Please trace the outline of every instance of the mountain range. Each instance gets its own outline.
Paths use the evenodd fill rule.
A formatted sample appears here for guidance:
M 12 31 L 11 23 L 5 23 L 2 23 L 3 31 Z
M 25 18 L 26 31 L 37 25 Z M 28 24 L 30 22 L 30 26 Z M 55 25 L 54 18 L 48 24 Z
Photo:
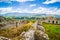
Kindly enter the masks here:
M 10 16 L 19 17 L 23 17 L 34 16 L 36 14 L 30 13 L 8 13 L 4 14 L 1 14 L 1 16 L 9 17 Z
M 55 16 L 56 18 L 60 18 L 60 15 L 54 14 L 45 14 L 33 13 L 19 13 L 13 12 L 15 13 L 12 13 L 0 14 L 0 16 L 9 17 L 9 16 L 20 17 L 44 17 L 51 16 Z

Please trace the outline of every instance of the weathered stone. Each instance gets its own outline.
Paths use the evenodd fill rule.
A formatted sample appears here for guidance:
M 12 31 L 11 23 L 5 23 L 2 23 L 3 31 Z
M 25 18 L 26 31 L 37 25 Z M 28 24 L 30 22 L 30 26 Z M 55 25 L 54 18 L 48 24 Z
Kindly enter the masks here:
M 38 25 L 37 28 L 37 30 L 41 30 L 41 31 L 45 32 L 45 28 L 42 26 Z
M 11 39 L 7 38 L 0 36 L 0 40 L 9 40 Z
M 29 31 L 25 33 L 24 38 L 25 36 L 25 40 L 34 40 L 34 30 L 29 30 Z
M 36 29 L 35 34 L 34 36 L 35 40 L 49 40 L 49 38 L 47 34 L 42 31 L 38 30 L 37 31 Z
M 37 23 L 38 22 L 34 23 L 30 29 L 28 29 L 30 30 L 26 32 L 22 32 L 23 40 L 49 40 L 49 38 L 47 34 L 46 35 L 44 27 L 42 25 L 38 25 Z

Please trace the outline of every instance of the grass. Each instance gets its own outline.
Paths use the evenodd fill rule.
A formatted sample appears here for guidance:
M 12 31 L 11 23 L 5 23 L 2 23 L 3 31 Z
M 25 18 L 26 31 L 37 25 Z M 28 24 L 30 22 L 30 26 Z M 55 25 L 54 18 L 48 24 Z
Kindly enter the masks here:
M 45 26 L 46 32 L 48 35 L 50 39 L 51 40 L 60 40 L 60 25 L 51 24 L 47 23 L 43 23 L 44 28 Z
M 2 36 L 16 40 L 14 39 L 17 39 L 15 38 L 20 39 L 20 34 L 24 31 L 28 31 L 33 23 L 31 20 L 29 23 L 20 25 L 19 27 L 15 27 L 9 28 L 2 30 L 0 30 L 0 36 Z

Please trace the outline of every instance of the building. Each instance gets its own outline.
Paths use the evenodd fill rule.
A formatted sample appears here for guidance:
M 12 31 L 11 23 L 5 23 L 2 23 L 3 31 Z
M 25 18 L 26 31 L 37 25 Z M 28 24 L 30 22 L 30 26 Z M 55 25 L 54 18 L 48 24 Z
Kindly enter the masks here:
M 60 24 L 60 19 L 59 18 L 51 17 L 47 17 L 45 20 L 45 22 L 55 24 Z

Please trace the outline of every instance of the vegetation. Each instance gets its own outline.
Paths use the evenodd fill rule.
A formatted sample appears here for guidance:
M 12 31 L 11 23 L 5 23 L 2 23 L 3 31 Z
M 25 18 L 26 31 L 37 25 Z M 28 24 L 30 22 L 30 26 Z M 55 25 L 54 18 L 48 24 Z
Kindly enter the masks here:
M 0 36 L 2 36 L 13 39 L 14 40 L 17 38 L 18 39 L 22 38 L 20 36 L 20 34 L 24 31 L 28 31 L 33 23 L 31 20 L 29 23 L 23 24 L 18 27 L 6 28 L 8 29 L 1 30 L 0 28 Z
M 49 36 L 50 38 L 50 40 L 60 40 L 60 25 L 51 24 L 45 23 L 43 23 L 44 28 L 45 26 L 46 32 Z
M 22 20 L 24 23 L 24 21 L 27 22 L 22 24 L 18 27 L 15 27 L 9 28 L 2 30 L 0 28 L 0 36 L 2 36 L 10 38 L 13 40 L 18 40 L 23 37 L 20 36 L 20 35 L 24 30 L 25 32 L 29 30 L 31 26 L 36 20 L 33 20 L 33 17 L 32 19 L 31 17 L 32 20 L 26 21 L 27 20 Z M 50 39 L 51 40 L 60 40 L 60 25 L 52 24 L 47 23 L 43 23 L 44 28 L 45 26 L 46 32 L 48 35 Z M 14 19 L 12 18 L 6 18 L 2 19 L 0 18 L 1 19 L 0 22 L 2 20 L 10 22 L 8 21 L 10 21 L 14 20 L 15 22 L 15 17 Z M 0 27 L 4 25 L 0 24 Z M 19 18 L 18 17 L 18 19 L 19 19 Z M 43 17 L 43 19 L 44 19 L 44 18 Z M 4 19 L 5 19 L 6 20 L 4 20 Z M 17 19 L 17 21 L 18 21 L 18 20 Z
M 33 23 L 35 23 L 36 20 L 29 20 Z

